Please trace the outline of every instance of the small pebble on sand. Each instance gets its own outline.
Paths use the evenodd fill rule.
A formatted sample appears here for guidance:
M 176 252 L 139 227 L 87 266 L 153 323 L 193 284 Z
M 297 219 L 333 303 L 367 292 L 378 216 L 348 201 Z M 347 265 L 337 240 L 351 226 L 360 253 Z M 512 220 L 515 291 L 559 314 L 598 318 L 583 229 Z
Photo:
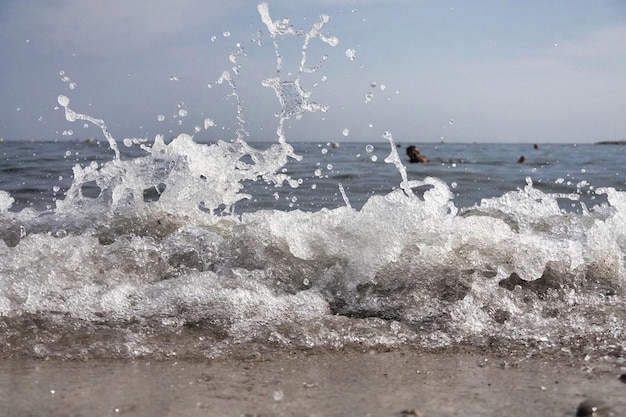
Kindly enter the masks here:
M 606 403 L 601 400 L 597 399 L 588 399 L 580 403 L 576 413 L 576 417 L 606 417 L 609 415 L 610 407 Z

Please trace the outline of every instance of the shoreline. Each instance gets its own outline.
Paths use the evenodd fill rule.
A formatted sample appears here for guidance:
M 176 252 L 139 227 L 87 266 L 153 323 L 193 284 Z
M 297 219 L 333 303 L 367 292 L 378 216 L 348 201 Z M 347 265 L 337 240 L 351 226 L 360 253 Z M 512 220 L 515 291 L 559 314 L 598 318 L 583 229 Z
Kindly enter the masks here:
M 626 415 L 626 384 L 620 381 L 620 375 L 626 372 L 626 365 L 570 359 L 546 355 L 528 358 L 471 353 L 428 353 L 401 350 L 388 352 L 273 353 L 256 359 L 180 360 L 103 360 L 69 361 L 25 359 L 0 359 L 0 407 L 13 415 L 46 416 L 241 416 L 429 416 L 574 416 L 580 403 L 591 398 L 608 404 L 612 409 L 595 416 Z

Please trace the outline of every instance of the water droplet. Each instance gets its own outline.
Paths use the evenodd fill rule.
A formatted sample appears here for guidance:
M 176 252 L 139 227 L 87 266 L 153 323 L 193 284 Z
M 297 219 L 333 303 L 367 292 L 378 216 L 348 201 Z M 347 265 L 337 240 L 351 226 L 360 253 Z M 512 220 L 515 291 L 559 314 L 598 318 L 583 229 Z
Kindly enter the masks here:
M 327 148 L 322 148 L 321 151 L 322 154 L 327 154 L 328 150 Z
M 346 49 L 345 53 L 346 57 L 350 59 L 351 61 L 355 60 L 356 56 L 356 52 L 354 49 L 350 48 L 348 49 Z
M 228 31 L 224 31 L 222 35 L 223 35 L 223 37 L 227 38 L 231 36 L 231 33 Z
M 349 136 L 350 132 L 348 128 L 344 128 L 342 132 L 343 136 L 347 136 L 345 137 Z
M 374 162 L 378 161 L 376 160 L 378 159 L 376 155 L 373 155 L 371 158 L 372 161 Z
M 452 182 L 450 185 L 452 186 L 450 187 L 454 189 L 458 186 L 456 182 Z
M 58 186 L 54 186 L 53 189 L 54 192 L 56 193 L 60 191 L 60 187 Z
M 371 82 L 370 85 L 371 88 L 376 88 L 377 85 L 376 82 Z
M 215 125 L 214 120 L 210 118 L 206 118 L 204 121 L 204 128 L 207 129 L 210 127 L 216 126 Z
M 454 120 L 452 117 L 449 121 L 450 126 L 451 125 L 454 125 Z
M 366 103 L 370 102 L 373 98 L 374 95 L 371 93 L 367 93 L 365 96 L 365 101 Z
M 180 81 L 180 77 L 176 76 L 170 76 L 169 79 L 171 81 Z
M 69 98 L 63 95 L 59 95 L 58 98 L 58 102 L 61 106 L 66 107 L 68 106 L 70 101 Z
M 327 170 L 331 171 L 333 169 L 333 165 L 331 164 L 327 164 L 326 169 L 327 167 Z
M 186 117 L 187 115 L 187 110 L 185 109 L 181 109 L 178 111 L 178 115 L 181 117 Z
M 314 172 L 314 174 L 316 177 L 320 177 L 321 175 L 322 174 L 320 169 L 316 169 Z
M 158 115 L 157 118 L 158 121 L 161 122 L 165 120 L 165 116 L 163 115 Z
M 373 145 L 370 144 L 365 147 L 365 150 L 369 153 L 373 152 L 374 148 Z

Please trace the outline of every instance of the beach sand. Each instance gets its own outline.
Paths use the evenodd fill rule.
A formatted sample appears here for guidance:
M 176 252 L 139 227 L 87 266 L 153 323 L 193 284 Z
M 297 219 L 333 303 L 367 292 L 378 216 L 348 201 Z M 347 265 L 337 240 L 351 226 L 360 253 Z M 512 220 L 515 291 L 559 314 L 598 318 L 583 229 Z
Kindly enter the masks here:
M 429 416 L 575 416 L 578 404 L 591 397 L 602 400 L 613 408 L 596 415 L 626 416 L 626 383 L 620 382 L 620 375 L 626 371 L 622 366 L 601 362 L 547 357 L 519 358 L 492 357 L 476 354 L 425 353 L 410 351 L 387 352 L 281 353 L 245 359 L 193 360 L 100 360 L 72 361 L 17 359 L 0 361 L 0 414 L 8 416 L 248 416 Z

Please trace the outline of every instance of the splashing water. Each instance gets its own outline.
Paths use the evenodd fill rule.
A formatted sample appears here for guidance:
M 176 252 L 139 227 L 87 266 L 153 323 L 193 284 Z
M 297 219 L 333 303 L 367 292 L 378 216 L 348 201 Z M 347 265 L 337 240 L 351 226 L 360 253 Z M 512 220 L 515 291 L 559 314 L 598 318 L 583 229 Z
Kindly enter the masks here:
M 237 137 L 231 144 L 222 141 L 213 146 L 204 146 L 194 143 L 191 136 L 182 133 L 169 144 L 165 144 L 162 136 L 156 136 L 153 146 L 141 145 L 150 156 L 122 163 L 117 143 L 102 120 L 76 112 L 69 108 L 70 99 L 62 94 L 57 100 L 65 110 L 66 119 L 71 122 L 84 120 L 99 127 L 115 154 L 115 160 L 102 167 L 93 164 L 86 168 L 74 167 L 74 181 L 65 201 L 57 203 L 59 209 L 91 203 L 101 207 L 108 204 L 113 210 L 123 205 L 130 206 L 135 210 L 144 203 L 140 197 L 153 187 L 159 194 L 157 206 L 165 207 L 178 201 L 178 210 L 187 214 L 201 212 L 217 213 L 218 207 L 221 214 L 230 212 L 234 203 L 251 196 L 240 192 L 244 180 L 261 180 L 279 186 L 286 182 L 292 187 L 298 187 L 298 182 L 286 175 L 278 172 L 286 163 L 288 158 L 301 159 L 287 142 L 284 133 L 284 121 L 292 117 L 301 118 L 305 112 L 326 111 L 327 107 L 310 101 L 311 93 L 302 89 L 300 77 L 304 73 L 310 73 L 320 69 L 326 57 L 316 66 L 311 68 L 306 66 L 308 44 L 316 38 L 333 47 L 338 43 L 336 38 L 323 35 L 320 31 L 330 18 L 325 15 L 305 33 L 293 29 L 286 20 L 272 22 L 267 3 L 260 3 L 258 10 L 274 41 L 276 56 L 276 76 L 263 81 L 263 85 L 274 89 L 281 105 L 277 132 L 279 145 L 263 151 L 255 150 L 244 141 L 249 135 L 245 128 L 244 110 L 235 81 L 238 72 L 234 66 L 231 72 L 225 70 L 215 83 L 229 85 L 237 104 Z M 282 63 L 277 36 L 304 36 L 299 71 L 295 80 L 281 81 L 280 76 Z M 82 186 L 91 181 L 101 188 L 100 196 L 93 201 L 86 200 L 82 193 Z M 236 64 L 238 56 L 244 52 L 240 46 L 238 51 L 230 55 L 230 61 Z M 205 128 L 212 125 L 211 119 L 205 119 Z M 243 162 L 249 158 L 253 163 Z M 167 185 L 175 183 L 175 187 Z
M 371 196 L 359 210 L 349 200 L 351 190 L 336 182 L 345 206 L 311 212 L 266 210 L 235 214 L 235 203 L 255 197 L 243 191 L 245 182 L 260 182 L 272 187 L 300 187 L 300 182 L 283 171 L 289 160 L 301 160 L 287 140 L 284 121 L 329 108 L 312 100 L 313 93 L 303 88 L 302 75 L 322 70 L 327 56 L 311 67 L 307 53 L 312 41 L 331 49 L 340 41 L 321 32 L 331 19 L 324 14 L 306 30 L 296 30 L 287 19 L 273 20 L 266 2 L 257 9 L 274 45 L 276 69 L 261 85 L 273 89 L 281 108 L 277 115 L 276 142 L 262 150 L 249 146 L 244 107 L 237 88 L 241 47 L 229 55 L 231 66 L 213 84 L 227 85 L 236 104 L 236 138 L 205 145 L 183 132 L 167 143 L 161 134 L 152 141 L 128 140 L 123 143 L 141 149 L 142 155 L 126 159 L 103 120 L 71 110 L 68 96 L 57 97 L 68 122 L 83 121 L 98 126 L 115 156 L 112 160 L 73 166 L 73 183 L 53 210 L 41 214 L 30 209 L 12 213 L 13 196 L 0 190 L 0 327 L 1 355 L 74 358 L 99 357 L 208 357 L 242 350 L 248 352 L 271 349 L 322 349 L 412 346 L 423 348 L 523 349 L 530 353 L 548 350 L 617 356 L 626 349 L 624 300 L 626 229 L 626 194 L 606 186 L 595 191 L 609 200 L 605 206 L 569 214 L 559 208 L 559 200 L 577 200 L 578 194 L 543 193 L 528 178 L 526 186 L 460 211 L 453 203 L 453 193 L 445 182 L 432 176 L 410 181 L 390 131 L 382 134 L 391 149 L 384 161 L 398 170 L 398 188 L 384 195 Z M 284 37 L 301 40 L 296 77 L 285 79 L 280 44 Z M 373 145 L 366 146 L 367 157 L 375 158 Z M 204 129 L 215 125 L 212 119 L 205 118 Z

